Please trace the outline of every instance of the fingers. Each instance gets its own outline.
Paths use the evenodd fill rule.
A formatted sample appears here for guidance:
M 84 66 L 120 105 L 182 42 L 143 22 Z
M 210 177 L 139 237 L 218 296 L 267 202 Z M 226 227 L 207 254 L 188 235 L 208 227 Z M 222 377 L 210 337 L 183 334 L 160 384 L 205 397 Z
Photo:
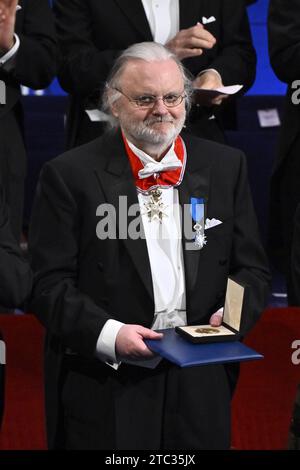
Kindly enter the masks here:
M 11 16 L 15 16 L 18 0 L 0 0 L 0 22 L 7 20 L 7 18 Z
M 4 21 L 5 21 L 7 14 L 7 9 L 0 1 L 0 23 Z
M 203 49 L 191 48 L 193 49 L 185 48 L 177 48 L 176 53 L 175 50 L 172 50 L 177 56 L 180 60 L 187 58 L 201 56 L 203 53 Z
M 0 6 L 0 24 L 2 24 L 6 22 L 7 21 L 11 21 L 15 19 L 15 13 L 10 11 L 8 8 L 4 8 Z
M 196 78 L 193 83 L 193 86 L 197 88 L 212 89 L 214 89 L 219 88 L 223 86 L 222 80 L 219 74 L 212 70 L 207 70 Z
M 170 49 L 181 59 L 189 57 L 198 56 L 202 54 L 204 49 L 211 49 L 215 45 L 216 41 L 215 37 L 208 31 L 204 28 L 202 24 L 198 23 L 198 24 L 190 28 L 179 31 L 175 37 L 165 45 Z
M 221 95 L 218 97 L 213 99 L 212 102 L 213 105 L 221 105 L 223 101 L 227 99 L 230 96 L 223 94 L 225 95 Z
M 18 3 L 18 0 L 0 0 L 0 7 L 14 8 L 15 6 L 15 9 Z
M 123 325 L 119 331 L 116 340 L 115 348 L 118 355 L 122 357 L 132 358 L 136 359 L 140 359 L 149 357 L 153 357 L 154 355 L 149 349 L 144 342 L 144 339 L 160 339 L 163 335 L 147 328 L 143 327 L 139 325 Z
M 211 314 L 210 321 L 210 325 L 216 327 L 221 325 L 222 323 L 223 317 L 223 313 L 224 309 L 222 308 L 219 309 L 219 310 L 212 315 Z
M 216 43 L 216 39 L 209 31 L 205 29 L 201 23 L 197 23 L 197 25 L 187 29 L 188 30 L 182 30 L 183 35 L 185 38 L 188 45 L 189 43 L 194 47 L 198 47 L 211 49 Z
M 164 336 L 162 335 L 164 334 L 156 332 L 153 330 L 140 326 L 138 326 L 138 333 L 141 334 L 144 339 L 160 339 Z
M 222 316 L 215 314 L 213 314 L 210 319 L 210 325 L 216 327 L 220 326 L 222 323 Z

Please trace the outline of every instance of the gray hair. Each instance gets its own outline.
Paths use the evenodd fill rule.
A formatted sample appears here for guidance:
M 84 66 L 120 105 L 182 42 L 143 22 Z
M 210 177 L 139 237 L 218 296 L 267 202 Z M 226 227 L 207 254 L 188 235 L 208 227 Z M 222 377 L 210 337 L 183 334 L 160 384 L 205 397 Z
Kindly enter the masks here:
M 111 111 L 111 105 L 121 97 L 121 93 L 115 89 L 120 87 L 120 78 L 128 62 L 132 60 L 142 60 L 147 62 L 162 61 L 172 59 L 177 64 L 182 75 L 186 97 L 185 101 L 187 114 L 191 107 L 192 83 L 189 72 L 184 67 L 176 55 L 163 45 L 153 42 L 141 42 L 133 45 L 124 50 L 115 62 L 108 77 L 102 97 L 102 110 L 109 115 L 109 125 L 114 128 L 119 126 L 119 122 L 113 115 Z

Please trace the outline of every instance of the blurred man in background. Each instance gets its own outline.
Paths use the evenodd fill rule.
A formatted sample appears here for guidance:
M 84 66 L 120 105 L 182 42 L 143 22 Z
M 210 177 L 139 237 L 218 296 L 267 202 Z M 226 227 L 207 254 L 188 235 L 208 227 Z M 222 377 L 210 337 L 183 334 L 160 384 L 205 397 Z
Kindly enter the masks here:
M 256 55 L 253 47 L 245 3 L 240 0 L 108 0 L 54 0 L 54 8 L 58 39 L 62 57 L 59 78 L 61 86 L 70 96 L 69 107 L 67 115 L 67 147 L 73 147 L 94 139 L 104 132 L 108 116 L 99 111 L 101 93 L 115 59 L 125 49 L 133 43 L 153 40 L 167 46 L 183 63 L 192 75 L 194 88 L 213 89 L 226 85 L 240 84 L 244 87 L 241 93 L 245 93 L 254 82 L 256 69 Z M 221 142 L 225 140 L 220 114 L 228 96 L 224 94 L 202 93 L 198 92 L 195 96 L 195 100 L 186 126 L 195 135 Z
M 0 0 L 0 79 L 5 87 L 5 103 L 0 105 L 0 172 L 7 202 L 9 207 L 9 218 L 13 234 L 18 242 L 21 236 L 23 215 L 24 185 L 26 170 L 26 153 L 25 149 L 20 86 L 24 85 L 34 89 L 39 89 L 47 87 L 55 76 L 56 70 L 56 49 L 55 32 L 52 13 L 47 0 Z

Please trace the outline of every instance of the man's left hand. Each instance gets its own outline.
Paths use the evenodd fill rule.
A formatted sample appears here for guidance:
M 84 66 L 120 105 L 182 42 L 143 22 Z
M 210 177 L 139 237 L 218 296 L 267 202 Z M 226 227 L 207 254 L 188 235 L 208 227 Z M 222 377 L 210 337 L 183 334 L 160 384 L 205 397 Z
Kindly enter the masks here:
M 213 90 L 224 86 L 222 80 L 219 75 L 219 74 L 213 71 L 209 70 L 202 74 L 197 77 L 193 82 L 193 87 L 202 89 Z M 197 98 L 196 94 L 196 103 L 207 106 L 220 105 L 224 100 L 228 98 L 228 95 L 224 94 L 225 95 L 219 95 L 214 98 L 209 97 L 205 99 L 201 94 L 201 103 Z M 202 101 L 205 100 L 205 102 Z
M 7 52 L 13 47 L 14 43 L 14 35 L 16 15 L 18 0 L 0 0 L 0 55 L 4 55 Z

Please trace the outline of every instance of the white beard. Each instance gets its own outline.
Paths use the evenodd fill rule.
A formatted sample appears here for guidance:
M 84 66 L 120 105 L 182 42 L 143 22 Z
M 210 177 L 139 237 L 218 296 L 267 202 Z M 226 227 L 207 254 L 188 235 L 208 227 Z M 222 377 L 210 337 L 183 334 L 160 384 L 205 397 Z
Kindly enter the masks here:
M 152 151 L 155 150 L 159 151 L 161 148 L 164 149 L 172 143 L 182 130 L 185 120 L 186 114 L 184 113 L 181 119 L 177 120 L 176 124 L 173 124 L 173 120 L 171 116 L 158 118 L 154 117 L 139 123 L 133 123 L 123 118 L 122 114 L 119 117 L 121 126 L 125 133 L 129 138 L 132 137 L 136 143 L 141 142 L 147 147 L 151 148 Z M 157 122 L 170 122 L 170 129 L 166 132 L 161 132 L 151 127 L 151 125 Z

